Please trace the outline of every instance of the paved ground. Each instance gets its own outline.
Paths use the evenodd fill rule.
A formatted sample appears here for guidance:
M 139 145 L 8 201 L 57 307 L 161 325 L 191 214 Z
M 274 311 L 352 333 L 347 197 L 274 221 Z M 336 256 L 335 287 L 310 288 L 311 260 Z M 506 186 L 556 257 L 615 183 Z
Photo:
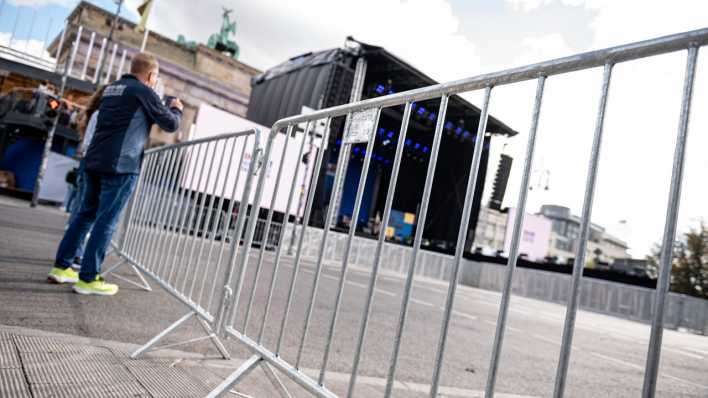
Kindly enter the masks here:
M 25 203 L 1 199 L 0 204 L 0 315 L 0 324 L 17 326 L 127 343 L 144 342 L 187 312 L 184 307 L 162 291 L 145 292 L 124 283 L 118 296 L 111 298 L 87 298 L 70 293 L 69 287 L 47 285 L 44 280 L 66 216 L 51 209 L 29 209 Z M 579 315 L 567 392 L 569 397 L 635 397 L 640 395 L 649 328 L 642 324 L 582 311 Z M 555 304 L 513 297 L 496 396 L 551 396 L 565 308 Z M 498 293 L 462 287 L 458 295 L 442 380 L 445 396 L 479 396 L 485 382 L 499 300 Z M 437 281 L 419 280 L 415 286 L 399 364 L 395 396 L 425 396 L 432 373 L 432 362 L 439 331 L 446 286 Z M 369 397 L 381 396 L 404 282 L 399 276 L 387 274 L 380 279 L 361 367 L 356 396 Z M 708 337 L 666 330 L 658 392 L 661 397 L 708 397 Z M 334 391 L 342 394 L 346 388 L 368 275 L 367 270 L 353 269 L 345 290 L 343 307 L 336 332 L 326 385 Z M 328 267 L 324 273 L 303 358 L 304 368 L 319 368 L 338 276 L 338 268 Z M 305 261 L 285 338 L 283 358 L 293 362 L 297 351 L 308 289 L 312 275 L 312 264 Z M 277 284 L 273 313 L 264 340 L 266 347 L 274 346 L 290 268 L 286 260 Z M 272 262 L 266 259 L 254 306 L 255 312 L 247 333 L 253 335 L 259 325 Z M 252 374 L 240 388 L 256 388 L 255 396 L 272 396 L 273 392 L 260 376 Z M 169 341 L 199 337 L 201 328 L 189 323 L 176 331 Z M 224 376 L 240 362 L 211 361 L 207 366 L 212 373 L 216 369 Z M 214 356 L 215 352 L 206 342 L 187 347 L 192 352 Z M 226 343 L 237 358 L 247 358 L 249 353 L 232 340 Z

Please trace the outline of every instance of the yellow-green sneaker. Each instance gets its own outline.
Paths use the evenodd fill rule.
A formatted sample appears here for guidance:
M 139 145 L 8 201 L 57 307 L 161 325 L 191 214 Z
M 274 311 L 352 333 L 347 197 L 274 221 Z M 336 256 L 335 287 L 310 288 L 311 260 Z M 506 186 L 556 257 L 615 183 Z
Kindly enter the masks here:
M 95 280 L 91 282 L 87 282 L 79 280 L 74 284 L 73 289 L 76 293 L 87 295 L 103 295 L 108 296 L 115 295 L 119 289 L 118 285 L 114 284 L 107 283 L 101 276 L 97 276 Z
M 65 269 L 54 267 L 50 270 L 47 278 L 48 282 L 61 284 L 64 283 L 75 283 L 79 280 L 77 272 L 70 267 Z

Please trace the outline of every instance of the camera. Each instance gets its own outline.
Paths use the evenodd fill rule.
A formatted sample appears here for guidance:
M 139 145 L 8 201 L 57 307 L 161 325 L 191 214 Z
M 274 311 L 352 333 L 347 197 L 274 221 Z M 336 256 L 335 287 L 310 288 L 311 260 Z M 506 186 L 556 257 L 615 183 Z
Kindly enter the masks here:
M 171 103 L 176 98 L 175 96 L 165 95 L 164 94 L 162 101 L 163 99 L 163 104 L 168 107 L 169 107 Z

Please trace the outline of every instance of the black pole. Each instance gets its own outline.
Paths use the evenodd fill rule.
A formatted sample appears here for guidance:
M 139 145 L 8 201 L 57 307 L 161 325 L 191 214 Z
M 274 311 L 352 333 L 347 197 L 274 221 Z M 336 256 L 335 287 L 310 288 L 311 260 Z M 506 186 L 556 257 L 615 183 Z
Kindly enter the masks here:
M 30 204 L 31 207 L 37 207 L 41 185 L 46 169 L 49 155 L 61 112 L 62 108 L 62 101 L 66 87 L 69 66 L 74 60 L 72 56 L 73 52 L 71 48 L 65 58 L 63 72 L 61 80 L 61 84 L 58 96 L 60 103 L 55 116 L 52 121 L 52 125 L 47 135 L 37 176 L 35 180 L 35 183 Z M 67 23 L 67 30 L 70 25 Z M 58 58 L 62 55 L 58 54 Z

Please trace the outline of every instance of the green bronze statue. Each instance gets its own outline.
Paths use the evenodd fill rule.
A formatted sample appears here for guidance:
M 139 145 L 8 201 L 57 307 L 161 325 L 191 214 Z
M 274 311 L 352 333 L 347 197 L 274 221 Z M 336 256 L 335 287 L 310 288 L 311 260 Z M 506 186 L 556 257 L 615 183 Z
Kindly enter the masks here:
M 229 15 L 234 11 L 229 9 L 223 8 L 222 21 L 222 25 L 219 33 L 215 33 L 210 36 L 207 43 L 208 47 L 220 52 L 230 55 L 231 58 L 238 59 L 239 53 L 239 47 L 237 43 L 229 39 L 230 35 L 235 35 L 236 31 L 236 22 L 231 22 Z M 195 49 L 197 45 L 195 41 L 187 41 L 184 36 L 180 34 L 177 39 L 178 43 L 190 49 Z
M 238 59 L 239 53 L 239 47 L 237 43 L 229 39 L 230 35 L 235 35 L 236 31 L 236 22 L 231 22 L 229 15 L 234 11 L 223 7 L 224 11 L 222 15 L 222 25 L 219 33 L 212 34 L 208 39 L 207 46 L 220 52 L 229 54 L 234 59 Z

